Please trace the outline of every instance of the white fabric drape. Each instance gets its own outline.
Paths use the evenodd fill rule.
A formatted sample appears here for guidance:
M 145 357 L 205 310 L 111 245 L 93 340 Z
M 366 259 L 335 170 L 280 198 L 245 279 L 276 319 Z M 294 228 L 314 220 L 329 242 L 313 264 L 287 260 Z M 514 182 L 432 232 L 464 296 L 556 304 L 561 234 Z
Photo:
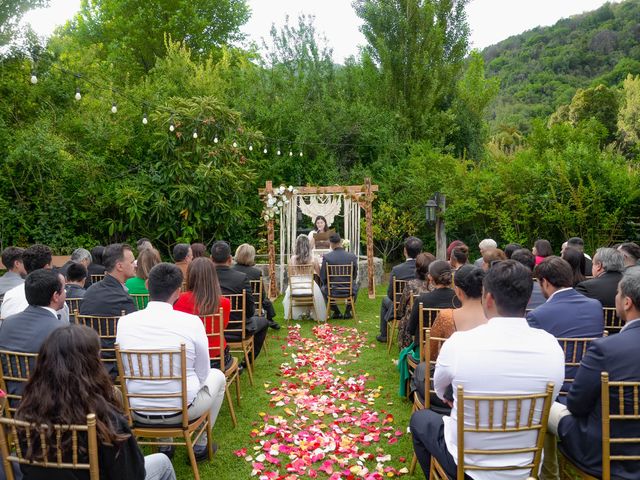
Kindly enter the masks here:
M 339 215 L 341 208 L 340 195 L 331 194 L 333 195 L 308 195 L 309 199 L 308 203 L 304 200 L 303 196 L 299 196 L 299 207 L 302 213 L 309 217 L 314 221 L 316 217 L 321 216 L 325 217 L 328 228 L 332 225 L 336 216 Z

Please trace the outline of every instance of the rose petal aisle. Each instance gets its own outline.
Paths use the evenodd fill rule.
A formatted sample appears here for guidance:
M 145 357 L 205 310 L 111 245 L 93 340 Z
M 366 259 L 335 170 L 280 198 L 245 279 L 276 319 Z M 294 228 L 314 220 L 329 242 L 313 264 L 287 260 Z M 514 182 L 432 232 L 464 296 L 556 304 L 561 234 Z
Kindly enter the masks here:
M 233 453 L 251 463 L 253 475 L 261 480 L 313 478 L 374 480 L 407 474 L 407 467 L 397 468 L 391 465 L 391 455 L 385 453 L 385 446 L 396 443 L 404 432 L 393 425 L 393 416 L 385 411 L 376 411 L 372 409 L 382 387 L 371 388 L 367 386 L 368 374 L 348 378 L 341 367 L 354 362 L 365 345 L 366 337 L 353 328 L 340 327 L 329 324 L 319 324 L 312 329 L 313 338 L 302 338 L 299 325 L 290 326 L 286 343 L 282 348 L 289 360 L 280 365 L 282 379 L 279 385 L 264 384 L 270 399 L 270 412 L 259 412 L 261 420 L 250 433 L 256 444 L 252 450 L 244 448 Z M 398 458 L 397 462 L 404 462 L 405 458 Z

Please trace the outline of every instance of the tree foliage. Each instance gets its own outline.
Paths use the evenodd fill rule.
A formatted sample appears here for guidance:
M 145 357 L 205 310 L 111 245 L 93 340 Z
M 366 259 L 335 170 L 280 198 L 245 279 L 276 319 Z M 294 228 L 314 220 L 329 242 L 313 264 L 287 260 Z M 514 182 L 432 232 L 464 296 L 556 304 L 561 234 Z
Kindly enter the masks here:
M 44 6 L 48 3 L 47 0 L 2 0 L 0 3 L 0 47 L 1 47 L 9 43 L 15 34 L 19 21 L 25 13 L 32 9 Z

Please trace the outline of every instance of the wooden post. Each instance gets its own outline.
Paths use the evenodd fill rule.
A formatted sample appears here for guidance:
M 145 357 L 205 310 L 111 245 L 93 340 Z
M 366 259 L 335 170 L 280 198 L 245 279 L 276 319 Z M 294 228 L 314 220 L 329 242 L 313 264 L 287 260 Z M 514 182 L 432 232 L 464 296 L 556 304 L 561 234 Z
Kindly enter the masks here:
M 278 292 L 276 278 L 276 269 L 275 240 L 274 236 L 275 226 L 275 221 L 272 217 L 267 222 L 267 233 L 268 255 L 269 267 L 268 265 L 269 283 L 269 288 L 268 297 L 273 300 L 278 296 Z M 269 193 L 273 193 L 272 182 L 270 180 L 266 182 L 265 191 L 265 195 Z
M 373 233 L 372 226 L 373 222 L 372 211 L 372 204 L 374 197 L 372 190 L 371 179 L 367 177 L 365 180 L 365 208 L 366 230 L 367 242 L 366 246 L 367 252 L 368 280 L 368 295 L 370 299 L 375 298 L 375 283 L 373 255 Z
M 446 209 L 446 199 L 445 195 L 438 195 L 438 206 L 436 218 L 435 229 L 436 251 L 436 258 L 439 260 L 446 260 L 446 252 L 447 244 L 445 226 L 444 216 L 443 216 Z

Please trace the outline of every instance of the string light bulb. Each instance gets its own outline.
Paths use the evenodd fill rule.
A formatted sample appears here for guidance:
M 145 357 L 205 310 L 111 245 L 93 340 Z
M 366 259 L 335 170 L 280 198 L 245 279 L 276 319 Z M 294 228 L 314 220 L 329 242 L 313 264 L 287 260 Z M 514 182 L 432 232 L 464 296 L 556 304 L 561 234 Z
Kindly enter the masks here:
M 144 112 L 142 121 L 143 125 L 147 125 L 148 123 L 148 118 L 146 112 L 145 114 Z
M 289 151 L 289 156 L 292 157 L 293 156 L 293 152 L 291 151 Z
M 173 114 L 170 118 L 170 122 L 169 129 L 170 132 L 174 132 L 175 128 L 174 120 L 173 119 Z
M 115 102 L 112 103 L 111 112 L 112 114 L 116 114 L 118 110 L 117 111 L 117 106 Z
M 76 88 L 75 99 L 76 101 L 80 101 L 82 97 L 79 87 Z
M 263 152 L 265 155 L 267 153 L 267 149 L 268 148 L 264 147 Z
M 234 148 L 237 148 L 238 145 L 237 142 L 234 141 L 232 145 Z
M 299 153 L 300 158 L 301 157 L 303 157 L 303 153 L 301 150 Z
M 277 153 L 277 155 L 280 156 L 281 154 L 281 152 L 278 148 Z
M 35 73 L 36 72 L 32 72 L 32 74 L 30 80 L 31 84 L 35 85 L 36 84 L 38 83 L 38 79 Z
M 216 142 L 216 145 L 219 141 L 218 136 L 216 135 L 213 140 L 215 144 Z
M 248 151 L 253 151 L 253 145 L 250 144 L 248 148 L 250 150 Z
M 195 128 L 192 135 L 193 139 L 197 139 L 198 137 L 197 129 L 196 131 Z

